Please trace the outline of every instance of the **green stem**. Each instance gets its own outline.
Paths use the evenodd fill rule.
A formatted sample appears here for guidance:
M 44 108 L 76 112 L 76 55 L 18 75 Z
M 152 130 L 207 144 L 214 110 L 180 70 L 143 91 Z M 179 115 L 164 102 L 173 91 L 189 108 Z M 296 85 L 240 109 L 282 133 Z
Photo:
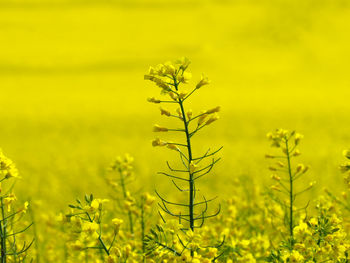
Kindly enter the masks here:
M 122 186 L 123 196 L 125 200 L 127 198 L 127 194 L 124 178 L 122 174 L 122 173 L 121 169 L 119 169 L 121 185 Z M 133 225 L 133 219 L 131 211 L 128 211 L 128 215 L 130 231 L 133 235 L 134 232 Z
M 85 252 L 85 263 L 88 263 L 89 261 L 88 253 L 88 249 L 86 249 Z
M 63 239 L 63 245 L 62 249 L 63 247 L 64 258 L 63 260 L 65 260 L 62 262 L 66 263 L 68 260 L 68 250 L 66 242 Z M 66 229 L 65 231 L 64 224 L 61 224 L 60 230 L 64 233 L 65 233 Z
M 1 206 L 1 214 L 2 218 L 1 227 L 1 263 L 6 263 L 6 255 L 7 251 L 6 246 L 6 242 L 7 228 L 6 230 L 7 221 L 5 215 L 3 200 L 3 197 L 0 198 Z
M 101 244 L 103 249 L 106 253 L 108 255 L 110 255 L 110 253 L 103 240 L 102 239 L 101 235 L 103 234 L 100 232 L 99 235 L 98 239 L 100 243 Z M 86 214 L 90 222 L 92 223 L 93 221 L 89 214 L 86 212 Z
M 143 258 L 143 262 L 146 262 L 145 251 L 145 245 L 144 241 L 145 237 L 145 227 L 144 210 L 144 201 L 142 197 L 141 204 L 141 238 L 142 246 Z
M 289 228 L 291 241 L 291 245 L 293 245 L 293 241 L 294 237 L 293 232 L 293 204 L 294 200 L 293 191 L 293 178 L 291 166 L 290 154 L 289 150 L 288 139 L 286 139 L 285 142 L 286 147 L 286 151 L 288 166 L 288 171 L 290 188 L 289 191 L 290 206 L 289 213 L 290 213 L 289 218 Z
M 100 235 L 98 238 L 101 244 L 107 255 L 111 254 L 110 253 L 104 242 L 101 237 Z
M 40 251 L 38 241 L 38 237 L 36 223 L 34 213 L 30 204 L 29 209 L 29 213 L 31 220 L 33 223 L 33 233 L 35 241 L 36 258 L 36 262 L 39 263 L 40 263 Z
M 179 99 L 178 102 L 181 111 L 186 137 L 188 154 L 188 158 L 189 182 L 189 220 L 190 228 L 193 232 L 194 230 L 194 186 L 193 173 L 191 173 L 190 169 L 190 165 L 192 161 L 191 136 L 189 130 L 188 123 L 186 117 L 185 108 L 184 110 L 183 100 Z M 175 77 L 174 78 L 174 85 L 176 89 L 177 91 L 178 89 L 178 84 Z M 193 256 L 195 251 L 191 250 L 191 251 L 191 256 Z

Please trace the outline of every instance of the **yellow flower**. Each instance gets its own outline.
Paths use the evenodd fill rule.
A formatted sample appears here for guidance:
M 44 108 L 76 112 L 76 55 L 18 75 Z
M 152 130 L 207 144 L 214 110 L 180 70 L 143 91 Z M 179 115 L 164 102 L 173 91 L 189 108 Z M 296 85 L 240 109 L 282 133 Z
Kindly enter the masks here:
M 85 232 L 86 232 L 91 235 L 95 234 L 98 229 L 99 229 L 99 225 L 97 223 L 93 222 L 84 222 L 82 226 L 82 231 Z
M 90 207 L 91 205 L 91 207 L 94 211 L 98 209 L 100 205 L 99 201 L 96 199 L 94 199 L 91 203 Z
M 304 257 L 297 251 L 293 250 L 291 254 L 290 253 L 289 262 L 292 263 L 304 262 Z
M 215 258 L 217 255 L 217 248 L 209 248 L 208 255 L 209 258 Z
M 148 193 L 144 193 L 142 196 L 144 201 L 144 205 L 146 206 L 150 206 L 154 203 L 155 199 L 156 198 Z
M 90 205 L 86 205 L 84 208 L 85 211 L 90 213 L 94 213 L 95 212 L 99 209 L 101 208 L 102 204 L 107 202 L 110 200 L 106 199 L 94 199 L 91 203 Z
M 185 70 L 186 70 L 190 63 L 191 63 L 189 59 L 185 57 L 183 57 L 181 58 L 177 60 L 176 59 L 176 64 L 179 64 L 180 65 L 180 69 Z
M 128 257 L 129 256 L 131 251 L 132 251 L 132 249 L 130 245 L 131 244 L 127 244 L 124 248 L 126 257 Z
M 187 239 L 188 237 L 188 242 L 191 244 L 188 246 L 194 250 L 198 249 L 200 247 L 201 239 L 202 241 L 202 236 L 192 231 L 193 230 L 188 230 L 186 233 Z
M 192 74 L 188 72 L 184 72 L 183 74 L 179 74 L 178 77 L 177 76 L 179 82 L 185 83 L 185 84 L 189 82 L 189 81 L 192 77 Z
M 165 62 L 163 66 L 164 68 L 164 74 L 168 74 L 169 75 L 174 76 L 176 72 L 176 69 L 174 65 L 170 62 L 166 62 L 166 64 Z
M 8 212 L 12 211 L 11 210 L 11 206 L 17 199 L 17 198 L 14 193 L 10 193 L 8 196 L 3 199 L 4 203 L 4 204 L 7 208 Z
M 308 225 L 306 223 L 302 222 L 297 226 L 293 228 L 295 229 L 293 230 L 295 235 L 301 237 L 302 237 L 306 234 L 309 234 L 310 233 L 308 229 Z
M 77 240 L 72 244 L 69 246 L 74 250 L 80 250 L 84 248 L 84 244 L 79 240 Z
M 106 262 L 109 263 L 116 263 L 117 262 L 117 258 L 116 260 L 115 256 L 109 255 L 107 258 Z
M 318 224 L 318 220 L 315 218 L 311 218 L 309 221 L 310 225 L 312 226 L 316 226 Z
M 18 173 L 18 171 L 13 161 L 8 158 L 2 153 L 1 148 L 0 150 L 0 176 L 2 176 L 6 178 L 6 179 L 14 177 L 17 178 L 19 178 Z
M 26 201 L 23 205 L 23 207 L 18 211 L 21 213 L 25 214 L 26 213 L 28 209 L 29 203 Z

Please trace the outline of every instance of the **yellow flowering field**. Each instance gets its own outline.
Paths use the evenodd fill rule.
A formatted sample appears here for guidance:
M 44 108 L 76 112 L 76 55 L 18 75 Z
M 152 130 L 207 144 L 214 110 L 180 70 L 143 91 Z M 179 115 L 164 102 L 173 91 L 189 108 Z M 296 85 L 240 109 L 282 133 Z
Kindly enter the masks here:
M 348 69 L 350 58 L 350 3 L 345 0 L 262 0 L 0 0 L 0 82 L 1 110 L 0 149 L 0 262 L 7 262 L 309 262 L 350 262 L 350 201 L 348 197 L 350 182 L 350 138 L 349 113 L 350 83 Z

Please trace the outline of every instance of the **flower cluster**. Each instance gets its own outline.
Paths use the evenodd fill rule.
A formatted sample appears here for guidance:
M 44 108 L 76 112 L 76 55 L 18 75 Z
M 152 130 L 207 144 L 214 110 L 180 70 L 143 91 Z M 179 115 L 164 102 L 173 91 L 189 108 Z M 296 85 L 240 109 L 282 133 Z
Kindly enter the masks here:
M 19 177 L 17 168 L 16 167 L 12 160 L 6 157 L 0 149 L 0 182 L 4 181 L 6 179 L 13 178 L 11 177 L 17 178 Z

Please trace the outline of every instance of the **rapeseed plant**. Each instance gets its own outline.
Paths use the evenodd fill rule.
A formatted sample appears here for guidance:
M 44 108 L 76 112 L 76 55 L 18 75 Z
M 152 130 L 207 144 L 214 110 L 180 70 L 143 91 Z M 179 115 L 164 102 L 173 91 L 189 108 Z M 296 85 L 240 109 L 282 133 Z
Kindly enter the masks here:
M 343 151 L 343 155 L 347 160 L 347 161 L 343 163 L 339 166 L 339 170 L 344 174 L 343 179 L 343 180 L 345 184 L 346 190 L 341 193 L 341 197 L 337 196 L 327 189 L 325 189 L 325 191 L 329 198 L 330 198 L 335 202 L 340 205 L 348 212 L 350 212 L 350 201 L 349 194 L 348 194 L 350 190 L 350 163 L 348 160 L 350 160 L 350 150 L 345 150 Z
M 13 191 L 14 185 L 13 179 L 19 178 L 18 171 L 13 161 L 5 156 L 0 149 L 0 245 L 1 249 L 0 258 L 1 263 L 12 262 L 24 262 L 29 259 L 27 252 L 35 240 L 33 238 L 28 242 L 25 235 L 27 230 L 32 226 L 32 223 L 28 223 L 24 218 L 30 204 L 27 202 L 18 207 L 16 204 L 17 198 Z
M 152 216 L 152 207 L 155 200 L 155 197 L 146 192 L 141 194 L 132 194 L 127 190 L 127 186 L 131 181 L 134 176 L 133 158 L 127 154 L 122 157 L 117 157 L 108 168 L 108 172 L 106 176 L 106 182 L 112 191 L 111 200 L 107 199 L 96 199 L 91 195 L 86 195 L 83 203 L 79 198 L 74 205 L 69 205 L 71 211 L 64 216 L 61 214 L 58 219 L 63 227 L 62 230 L 70 233 L 65 238 L 67 241 L 67 248 L 66 261 L 69 262 L 76 260 L 88 262 L 92 260 L 95 262 L 106 262 L 110 263 L 125 262 L 146 262 L 146 249 L 144 241 L 146 234 L 149 230 L 149 221 Z M 91 253 L 91 251 L 97 251 L 100 253 Z
M 113 230 L 108 232 L 106 237 L 102 233 L 106 226 L 101 222 L 105 215 L 104 204 L 109 201 L 106 199 L 96 199 L 91 195 L 85 195 L 85 199 L 83 203 L 80 199 L 76 199 L 76 204 L 68 206 L 71 208 L 71 212 L 67 214 L 65 222 L 68 223 L 71 233 L 70 248 L 74 250 L 83 252 L 78 257 L 79 260 L 85 260 L 85 262 L 89 262 L 89 255 L 88 250 L 96 250 L 104 252 L 100 254 L 101 260 L 104 260 L 106 255 L 108 261 L 110 261 L 119 254 L 118 249 L 116 249 L 114 245 L 121 226 L 124 221 L 118 218 L 112 219 L 110 224 L 107 226 L 107 230 Z M 109 241 L 107 245 L 107 240 Z
M 278 129 L 275 131 L 267 134 L 268 139 L 272 142 L 271 146 L 280 149 L 279 154 L 267 154 L 266 158 L 272 159 L 277 161 L 273 165 L 269 167 L 269 170 L 273 172 L 271 177 L 276 183 L 270 187 L 275 192 L 268 192 L 270 197 L 281 206 L 281 208 L 285 211 L 284 218 L 288 231 L 288 239 L 286 245 L 291 252 L 295 243 L 294 236 L 294 229 L 296 225 L 296 213 L 301 211 L 307 208 L 308 204 L 305 207 L 297 209 L 295 203 L 296 197 L 309 190 L 314 184 L 313 182 L 304 189 L 297 191 L 294 183 L 308 171 L 309 167 L 300 163 L 296 165 L 293 164 L 293 159 L 299 156 L 300 154 L 298 147 L 303 136 L 295 131 L 290 132 L 283 129 Z M 276 195 L 275 193 L 279 193 L 282 195 Z M 284 200 L 287 195 L 287 201 Z M 283 194 L 283 200 L 281 197 Z
M 316 204 L 317 214 L 309 218 L 305 216 L 294 229 L 294 243 L 293 250 L 283 249 L 272 251 L 271 255 L 268 258 L 268 262 L 333 262 L 342 263 L 349 262 L 349 255 L 350 243 L 344 227 L 342 219 L 334 212 L 334 207 L 329 200 L 321 197 Z
M 187 193 L 188 197 L 186 202 L 170 201 L 156 191 L 156 193 L 160 200 L 159 207 L 162 210 L 158 213 L 166 224 L 166 219 L 162 216 L 162 212 L 177 219 L 182 233 L 175 233 L 172 239 L 178 238 L 182 248 L 181 250 L 173 244 L 169 245 L 165 243 L 167 232 L 160 226 L 150 235 L 146 239 L 147 246 L 151 253 L 157 249 L 166 250 L 178 256 L 182 256 L 189 252 L 194 261 L 198 249 L 196 229 L 201 228 L 204 224 L 205 219 L 211 218 L 217 216 L 220 211 L 220 206 L 216 213 L 208 214 L 208 205 L 213 199 L 208 200 L 203 195 L 203 201 L 196 201 L 197 193 L 196 182 L 201 178 L 209 173 L 220 158 L 213 157 L 221 148 L 212 152 L 209 150 L 204 154 L 197 157 L 193 151 L 192 143 L 192 139 L 198 132 L 218 119 L 217 113 L 220 111 L 220 107 L 205 110 L 195 115 L 185 105 L 193 94 L 206 85 L 210 83 L 209 79 L 204 75 L 191 91 L 187 91 L 184 86 L 188 84 L 192 76 L 188 71 L 190 62 L 186 57 L 175 62 L 168 62 L 150 68 L 149 73 L 143 77 L 153 82 L 160 88 L 161 93 L 166 99 L 157 99 L 153 97 L 148 99 L 149 102 L 159 104 L 175 105 L 176 112 L 160 107 L 160 114 L 170 118 L 173 118 L 181 122 L 183 127 L 177 128 L 171 128 L 155 125 L 153 131 L 162 133 L 166 132 L 183 133 L 185 142 L 178 142 L 166 141 L 156 138 L 152 143 L 153 146 L 164 146 L 179 153 L 182 166 L 181 168 L 174 168 L 167 160 L 166 164 L 171 172 L 159 172 L 172 180 L 174 187 L 182 193 Z M 211 163 L 200 166 L 203 160 L 212 157 Z M 188 184 L 185 188 L 180 185 L 182 183 Z M 204 207 L 201 211 L 197 211 L 200 206 Z M 177 208 L 182 211 L 176 211 L 172 208 Z M 183 233 L 185 236 L 181 237 Z
M 133 213 L 136 208 L 136 201 L 127 188 L 127 184 L 129 184 L 133 177 L 133 158 L 127 154 L 123 157 L 118 156 L 110 165 L 108 175 L 106 179 L 108 184 L 113 190 L 112 197 L 118 204 L 119 208 L 122 212 L 127 212 L 129 228 L 130 229 L 130 233 L 134 233 L 134 226 Z M 114 177 L 116 172 L 118 174 L 118 178 Z
M 151 216 L 153 201 L 154 203 L 155 197 L 146 192 L 140 195 L 138 198 L 131 194 L 127 187 L 128 184 L 132 182 L 134 175 L 133 158 L 127 154 L 123 157 L 117 157 L 112 163 L 109 168 L 106 180 L 112 191 L 111 199 L 117 204 L 118 211 L 122 214 L 127 213 L 127 218 L 129 225 L 129 230 L 130 234 L 129 238 L 133 239 L 135 238 L 135 223 L 139 223 L 139 225 L 136 229 L 136 231 L 140 238 L 139 240 L 142 247 L 140 254 L 142 254 L 142 259 L 145 263 L 145 253 L 146 253 L 144 240 L 146 235 L 146 231 L 148 231 L 147 222 Z

